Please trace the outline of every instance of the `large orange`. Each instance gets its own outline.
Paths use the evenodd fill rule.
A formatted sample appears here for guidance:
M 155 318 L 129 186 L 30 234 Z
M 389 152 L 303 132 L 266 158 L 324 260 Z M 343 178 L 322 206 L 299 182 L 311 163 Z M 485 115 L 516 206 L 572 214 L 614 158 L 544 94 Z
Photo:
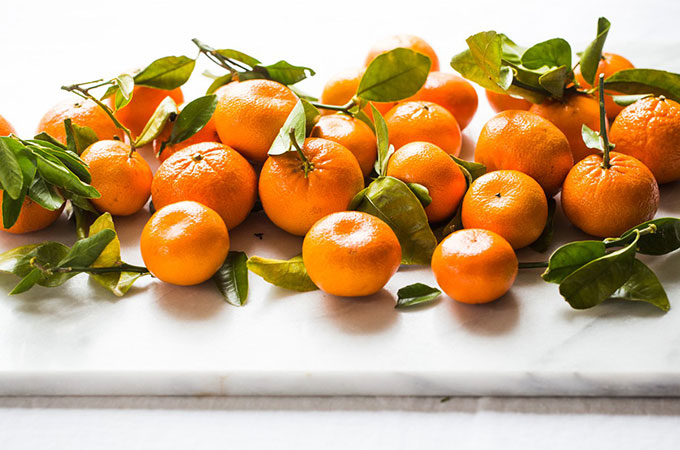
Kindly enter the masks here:
M 382 289 L 399 267 L 401 259 L 401 247 L 393 230 L 385 223 L 376 217 L 362 212 L 351 211 L 334 213 L 324 217 L 314 224 L 304 238 L 302 254 L 305 267 L 312 281 L 322 290 L 332 295 L 353 297 L 371 295 Z
M 423 54 L 429 57 L 431 61 L 430 71 L 438 71 L 440 67 L 438 58 L 432 47 L 423 39 L 417 36 L 406 34 L 399 34 L 383 38 L 376 42 L 370 49 L 365 59 L 364 66 L 368 66 L 375 57 L 383 53 L 399 48 L 408 48 Z
M 169 96 L 174 100 L 176 104 L 180 104 L 184 101 L 184 97 L 181 88 L 177 88 L 172 90 L 165 90 L 144 86 L 135 86 L 133 90 L 133 96 L 130 102 L 125 106 L 119 110 L 115 111 L 116 118 L 132 132 L 133 137 L 138 136 L 143 130 L 156 109 L 165 98 Z
M 478 106 L 478 97 L 475 89 L 470 82 L 459 76 L 454 74 L 436 71 L 429 73 L 428 77 L 425 83 L 418 93 L 413 96 L 410 100 L 419 100 L 432 102 L 444 107 L 454 116 L 461 130 L 465 129 L 474 116 Z
M 197 202 L 189 201 L 182 201 L 160 208 L 149 220 L 141 233 L 140 248 L 145 265 L 153 275 L 163 281 L 182 286 L 199 284 L 211 278 L 224 262 L 229 251 L 230 241 L 227 228 L 217 212 Z
M 66 100 L 59 103 L 49 110 L 41 119 L 37 127 L 36 133 L 45 132 L 61 142 L 66 144 L 66 134 L 64 126 L 64 120 L 70 118 L 75 125 L 90 127 L 96 134 L 100 140 L 123 139 L 124 133 L 118 129 L 111 119 L 97 104 L 90 100 Z
M 63 211 L 63 207 L 53 211 L 46 209 L 36 203 L 26 196 L 22 205 L 21 211 L 15 224 L 9 228 L 3 227 L 1 215 L 0 218 L 0 229 L 13 234 L 23 234 L 38 231 L 49 226 L 57 220 Z M 0 212 L 2 209 L 2 197 L 3 191 L 0 189 Z
M 367 124 L 355 118 L 342 114 L 336 114 L 321 117 L 311 132 L 311 136 L 331 140 L 336 142 L 342 145 L 352 152 L 358 161 L 364 176 L 368 176 L 371 172 L 377 157 L 377 149 L 376 136 Z
M 11 134 L 16 134 L 16 130 L 14 128 L 4 117 L 0 115 L 0 136 L 7 136 Z
M 387 168 L 387 175 L 395 177 L 407 183 L 419 183 L 427 188 L 432 201 L 425 209 L 429 222 L 440 222 L 453 216 L 465 193 L 467 187 L 465 177 L 458 166 L 449 155 L 440 148 L 433 144 L 425 142 L 414 142 L 405 145 L 397 150 L 390 158 Z
M 475 150 L 475 160 L 486 165 L 488 172 L 502 169 L 517 170 L 530 176 L 538 182 L 549 197 L 554 196 L 560 189 L 563 181 L 573 164 L 573 159 L 569 143 L 564 134 L 552 123 L 535 114 L 526 111 L 508 110 L 498 114 L 488 121 L 482 129 Z
M 521 172 L 513 170 L 500 170 L 487 173 L 478 178 L 472 183 L 463 200 L 462 207 L 462 222 L 465 228 L 479 228 L 493 231 L 505 238 L 515 250 L 521 248 L 534 242 L 541 234 L 546 224 L 548 213 L 548 206 L 546 196 L 540 185 L 531 177 Z
M 599 78 L 600 74 L 604 74 L 605 80 L 618 71 L 634 68 L 633 64 L 627 59 L 622 56 L 616 54 L 604 52 L 598 66 L 595 78 L 595 86 L 599 86 Z M 609 118 L 614 119 L 621 111 L 623 107 L 616 104 L 610 96 L 620 94 L 610 90 L 605 90 L 605 97 L 605 107 Z M 583 78 L 579 65 L 574 72 L 575 78 L 579 85 L 586 89 L 594 87 Z
M 642 99 L 627 107 L 618 115 L 611 128 L 610 139 L 616 146 L 616 151 L 633 156 L 645 164 L 651 171 L 659 184 L 667 183 L 680 179 L 680 104 L 674 101 L 660 97 L 651 97 Z
M 515 97 L 507 94 L 503 94 L 488 90 L 485 90 L 487 101 L 495 112 L 500 112 L 508 110 L 529 110 L 533 104 L 527 100 L 519 97 Z
M 265 213 L 274 224 L 292 234 L 303 236 L 317 220 L 329 214 L 347 209 L 351 199 L 364 187 L 364 179 L 359 165 L 352 153 L 343 146 L 335 142 L 319 138 L 307 138 L 301 148 L 302 152 L 310 165 L 307 172 L 299 154 L 291 152 L 269 157 L 262 168 L 259 181 L 259 194 Z
M 348 103 L 354 97 L 356 93 L 365 70 L 364 68 L 354 68 L 352 69 L 347 69 L 336 74 L 329 79 L 324 86 L 319 100 L 321 104 L 342 106 Z M 386 114 L 396 103 L 394 102 L 380 103 L 376 102 L 371 102 L 382 115 Z M 368 116 L 372 118 L 372 110 L 368 104 L 363 110 Z M 325 115 L 336 113 L 333 110 L 321 108 L 321 113 Z
M 510 288 L 514 282 L 518 271 L 518 261 L 511 245 L 501 236 L 491 231 L 479 229 L 462 229 L 449 235 L 438 245 L 433 254 L 431 266 L 438 284 L 448 296 L 460 302 L 474 304 L 490 302 L 504 295 Z
M 462 142 L 460 127 L 452 114 L 442 106 L 431 102 L 421 101 L 409 101 L 400 103 L 389 111 L 384 117 L 389 131 L 389 141 L 397 149 L 411 142 L 422 141 L 435 144 L 446 152 L 455 156 L 459 155 Z
M 191 145 L 176 153 L 166 160 L 155 173 L 152 186 L 152 200 L 155 206 L 159 208 L 179 201 L 190 200 L 199 202 L 216 211 L 222 218 L 230 231 L 244 221 L 252 209 L 256 199 L 257 189 L 255 170 L 236 150 L 222 144 L 209 142 Z
M 161 150 L 162 142 L 166 141 L 170 137 L 174 123 L 168 123 L 165 127 L 160 136 L 153 141 L 153 150 L 161 163 L 180 150 L 194 144 L 208 142 L 220 142 L 213 116 L 204 127 L 191 137 L 177 144 L 167 145 Z

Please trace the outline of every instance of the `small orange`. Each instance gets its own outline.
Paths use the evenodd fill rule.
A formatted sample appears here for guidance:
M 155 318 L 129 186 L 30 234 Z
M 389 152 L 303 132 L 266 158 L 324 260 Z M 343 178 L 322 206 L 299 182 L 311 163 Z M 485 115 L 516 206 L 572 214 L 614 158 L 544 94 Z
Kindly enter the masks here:
M 288 116 L 295 106 L 298 100 L 297 96 L 287 87 L 274 81 L 258 79 L 230 83 L 220 89 L 217 93 L 219 100 L 214 116 L 215 123 L 220 140 L 224 144 L 233 148 L 249 160 L 261 163 L 266 160 L 268 151 Z
M 57 104 L 42 117 L 37 127 L 36 134 L 43 132 L 47 133 L 62 143 L 66 144 L 66 134 L 64 124 L 65 119 L 70 118 L 73 123 L 82 127 L 86 126 L 92 129 L 100 140 L 122 139 L 125 133 L 119 130 L 111 119 L 97 104 L 90 100 L 66 100 Z
M 453 115 L 443 107 L 432 102 L 420 101 L 409 101 L 400 103 L 389 111 L 384 117 L 389 131 L 389 141 L 397 149 L 411 142 L 422 141 L 435 144 L 446 152 L 455 156 L 459 155 L 462 142 L 461 132 L 457 122 Z
M 478 139 L 475 151 L 475 160 L 486 165 L 488 172 L 502 169 L 517 170 L 530 176 L 538 182 L 549 197 L 554 196 L 560 189 L 563 181 L 573 164 L 573 159 L 569 143 L 564 134 L 552 123 L 535 114 L 525 111 L 509 110 L 497 114 L 485 124 Z
M 536 241 L 545 227 L 548 215 L 548 206 L 546 196 L 540 185 L 531 177 L 521 172 L 513 170 L 500 170 L 487 173 L 478 178 L 472 183 L 463 200 L 462 207 L 462 223 L 465 228 L 478 228 L 492 231 L 500 235 L 507 240 L 514 249 L 522 248 Z
M 342 114 L 336 114 L 321 117 L 311 132 L 311 137 L 315 137 L 322 138 L 337 142 L 350 150 L 357 160 L 365 177 L 369 175 L 372 170 L 377 157 L 377 149 L 376 136 L 367 124 L 350 116 Z
M 409 100 L 419 100 L 432 102 L 444 107 L 454 116 L 461 130 L 466 128 L 474 116 L 478 106 L 478 97 L 475 88 L 467 80 L 457 75 L 438 71 L 434 71 L 429 73 L 427 80 L 421 89 Z
M 382 289 L 399 267 L 401 259 L 401 248 L 395 233 L 386 223 L 374 216 L 361 212 L 352 211 L 334 213 L 322 218 L 313 225 L 304 238 L 302 253 L 304 264 L 311 279 L 321 290 L 333 295 L 351 297 L 371 295 Z
M 21 211 L 15 224 L 9 228 L 5 228 L 3 224 L 0 228 L 4 231 L 14 234 L 20 234 L 29 233 L 41 230 L 48 227 L 58 219 L 62 212 L 64 206 L 56 210 L 52 211 L 44 208 L 26 196 L 23 202 Z M 2 197 L 3 191 L 0 189 L 0 212 L 2 209 Z M 0 226 L 2 221 L 0 216 Z
M 671 182 L 680 179 L 680 103 L 661 97 L 649 97 L 640 100 L 628 106 L 618 115 L 611 128 L 610 139 L 616 146 L 616 152 L 630 155 L 638 159 L 650 169 L 659 184 Z
M 153 204 L 159 208 L 177 202 L 187 200 L 197 201 L 215 210 L 222 218 L 230 231 L 244 221 L 252 209 L 256 199 L 257 189 L 257 177 L 254 170 L 247 160 L 233 149 L 223 144 L 208 142 L 191 145 L 179 151 L 167 159 L 156 171 L 151 189 Z
M 364 179 L 359 164 L 350 151 L 340 144 L 329 140 L 318 138 L 307 138 L 301 150 L 308 162 L 307 167 L 297 152 L 287 152 L 283 154 L 269 157 L 262 168 L 259 181 L 259 193 L 263 208 L 269 219 L 280 228 L 292 234 L 301 236 L 305 234 L 316 221 L 331 213 L 346 210 L 351 200 L 364 186 Z
M 223 264 L 229 251 L 230 241 L 227 228 L 217 212 L 197 202 L 189 201 L 182 201 L 163 207 L 154 213 L 143 229 L 140 244 L 141 255 L 146 266 L 152 274 L 164 282 L 184 286 L 199 284 L 211 278 Z
M 599 104 L 595 98 L 584 94 L 568 95 L 563 100 L 546 100 L 542 103 L 533 105 L 529 111 L 547 119 L 563 132 L 569 142 L 575 163 L 589 155 L 600 152 L 589 148 L 585 145 L 582 136 L 582 128 L 584 124 L 593 130 L 600 131 Z
M 137 151 L 132 151 L 129 145 L 120 141 L 112 140 L 102 140 L 91 145 L 81 154 L 81 159 L 88 165 L 92 178 L 91 185 L 100 192 L 101 197 L 90 201 L 100 212 L 108 212 L 114 215 L 125 216 L 133 214 L 140 210 L 147 202 L 150 195 L 152 178 L 153 176 L 149 165 Z
M 507 94 L 503 94 L 488 90 L 485 90 L 487 101 L 495 112 L 500 112 L 508 110 L 529 110 L 533 104 L 527 100 L 519 97 L 515 97 Z
M 605 80 L 618 71 L 634 68 L 633 64 L 627 59 L 622 56 L 616 54 L 603 52 L 602 55 L 602 60 L 599 62 L 595 78 L 595 86 L 599 86 L 599 78 L 600 74 L 604 74 Z M 614 119 L 621 111 L 623 107 L 616 104 L 610 95 L 619 95 L 618 92 L 608 90 L 604 92 L 609 95 L 605 95 L 605 107 L 609 118 Z M 579 85 L 585 89 L 589 89 L 594 87 L 583 78 L 579 65 L 574 71 L 575 78 Z
M 12 134 L 16 134 L 16 130 L 14 128 L 4 117 L 0 115 L 0 136 L 8 136 Z
M 353 69 L 348 69 L 336 74 L 327 81 L 324 87 L 319 100 L 321 104 L 342 106 L 348 103 L 354 97 L 356 93 L 365 70 L 364 68 L 355 68 Z M 389 102 L 385 103 L 371 102 L 382 115 L 386 114 L 397 102 Z M 368 104 L 363 110 L 372 119 L 372 110 Z M 321 113 L 325 115 L 334 114 L 335 111 L 327 109 L 320 109 Z
M 465 193 L 467 187 L 465 177 L 457 165 L 448 154 L 434 144 L 423 142 L 412 142 L 401 147 L 389 158 L 386 175 L 395 177 L 407 183 L 419 183 L 427 188 L 432 201 L 425 209 L 429 222 L 440 222 L 453 216 Z
M 160 136 L 153 141 L 153 149 L 154 153 L 158 158 L 161 163 L 166 160 L 175 153 L 191 145 L 199 143 L 210 142 L 219 143 L 220 141 L 215 127 L 214 116 L 204 125 L 204 127 L 191 137 L 177 144 L 167 145 L 161 150 L 161 146 L 163 142 L 170 138 L 174 123 L 167 123 Z
M 431 61 L 430 71 L 438 71 L 440 67 L 438 58 L 432 47 L 424 40 L 417 36 L 405 34 L 398 34 L 381 39 L 374 44 L 369 51 L 365 59 L 365 66 L 368 66 L 375 57 L 383 53 L 399 48 L 407 48 L 423 54 L 429 57 Z
M 506 293 L 511 287 L 518 273 L 518 261 L 511 245 L 501 236 L 491 231 L 479 229 L 462 229 L 449 235 L 438 245 L 433 254 L 432 261 L 432 269 L 438 284 L 448 296 L 459 302 L 474 304 L 487 303 L 497 299 Z
M 159 105 L 167 97 L 171 97 L 178 105 L 184 101 L 184 97 L 181 88 L 169 90 L 158 89 L 146 86 L 135 86 L 133 90 L 133 95 L 131 100 L 127 105 L 120 109 L 115 111 L 116 118 L 132 132 L 133 137 L 138 136 L 144 129 L 147 123 Z M 113 108 L 113 102 L 109 103 Z

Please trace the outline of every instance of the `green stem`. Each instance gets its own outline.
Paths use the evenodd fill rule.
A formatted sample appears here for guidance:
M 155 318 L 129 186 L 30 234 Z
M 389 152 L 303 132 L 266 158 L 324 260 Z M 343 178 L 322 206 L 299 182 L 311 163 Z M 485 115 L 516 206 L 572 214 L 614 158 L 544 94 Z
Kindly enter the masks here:
M 248 71 L 252 70 L 244 66 L 239 62 L 232 59 L 219 54 L 215 49 L 208 45 L 195 38 L 191 40 L 199 49 L 200 53 L 205 54 L 211 61 L 220 66 L 228 70 L 233 74 L 237 71 L 231 66 L 235 66 L 240 69 L 244 71 Z
M 633 235 L 624 238 L 607 238 L 603 240 L 606 248 L 610 248 L 614 247 L 627 245 Z M 651 224 L 647 227 L 639 230 L 639 235 L 643 236 L 656 233 L 657 231 L 657 227 L 655 224 Z
M 548 262 L 546 261 L 540 261 L 536 262 L 520 262 L 519 265 L 519 269 L 529 269 L 540 268 L 544 268 L 548 267 Z
M 348 113 L 350 109 L 354 107 L 357 104 L 353 98 L 349 102 L 344 105 L 333 105 L 325 104 L 317 102 L 309 102 L 317 108 L 324 109 L 341 112 Z
M 610 155 L 611 145 L 608 138 L 607 125 L 607 120 L 605 107 L 604 78 L 604 74 L 600 74 L 598 87 L 599 91 L 600 120 L 600 133 L 603 143 L 603 152 L 604 150 L 602 167 L 608 170 L 611 166 L 610 161 Z
M 119 266 L 107 267 L 66 267 L 52 270 L 57 273 L 83 273 L 98 274 L 115 273 L 126 272 L 141 273 L 145 274 L 150 272 L 146 267 L 127 264 L 123 264 Z
M 289 132 L 291 143 L 296 150 L 303 164 L 303 168 L 306 179 L 309 173 L 314 169 L 313 165 L 307 158 L 304 154 L 301 147 L 297 141 L 295 135 L 295 129 L 291 128 Z

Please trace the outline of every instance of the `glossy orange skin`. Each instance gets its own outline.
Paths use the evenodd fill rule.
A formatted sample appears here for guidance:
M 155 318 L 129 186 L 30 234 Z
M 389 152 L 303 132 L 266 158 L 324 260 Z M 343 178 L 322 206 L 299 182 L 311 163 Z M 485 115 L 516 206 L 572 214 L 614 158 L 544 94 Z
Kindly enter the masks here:
M 302 253 L 304 264 L 311 279 L 320 289 L 329 294 L 348 297 L 356 297 L 374 294 L 383 288 L 399 267 L 402 253 L 398 239 L 392 229 L 377 217 L 361 212 L 350 211 L 334 213 L 324 217 L 314 224 L 304 238 Z
M 96 142 L 88 147 L 81 155 L 81 159 L 88 165 L 92 178 L 91 185 L 100 191 L 101 197 L 90 201 L 100 212 L 108 212 L 113 215 L 124 216 L 131 215 L 142 209 L 147 202 L 151 193 L 152 172 L 148 164 L 138 152 L 131 152 L 130 146 L 120 141 L 110 140 Z
M 563 181 L 573 164 L 573 159 L 569 143 L 564 135 L 555 125 L 535 114 L 526 111 L 508 110 L 498 114 L 488 121 L 482 129 L 475 150 L 475 161 L 485 164 L 488 172 L 502 169 L 517 170 L 530 176 L 538 182 L 550 198 L 559 192 Z
M 220 89 L 217 93 L 219 99 L 214 118 L 218 134 L 222 143 L 233 148 L 249 160 L 261 163 L 266 160 L 268 151 L 276 136 L 299 99 L 288 87 L 282 84 L 268 80 L 248 80 L 241 82 L 232 82 Z
M 311 137 L 315 137 L 327 139 L 338 143 L 347 148 L 356 158 L 361 168 L 364 177 L 368 176 L 371 172 L 377 157 L 377 143 L 375 135 L 368 125 L 360 120 L 354 118 L 343 114 L 335 114 L 321 117 L 311 132 Z
M 233 229 L 244 221 L 252 209 L 256 199 L 257 189 L 257 177 L 253 168 L 246 159 L 233 149 L 223 144 L 208 142 L 191 145 L 179 151 L 167 159 L 156 171 L 151 189 L 153 203 L 158 208 L 177 202 L 188 200 L 199 202 L 216 211 L 221 217 L 229 230 Z
M 314 223 L 326 215 L 346 209 L 352 199 L 364 186 L 364 179 L 359 165 L 352 153 L 343 146 L 335 142 L 319 138 L 307 138 L 302 147 L 303 154 L 314 167 L 305 177 L 302 161 L 296 151 L 269 157 L 263 166 L 259 181 L 259 194 L 265 213 L 275 225 L 291 234 L 302 236 L 306 234 Z
M 421 89 L 410 100 L 417 100 L 433 102 L 447 109 L 455 118 L 461 130 L 465 129 L 475 115 L 478 105 L 478 97 L 475 88 L 465 79 L 457 75 L 449 73 L 435 71 L 429 73 L 427 80 Z
M 161 152 L 161 144 L 170 137 L 172 130 L 172 124 L 167 124 L 159 137 L 153 141 L 153 150 L 157 157 L 161 163 L 180 150 L 194 144 L 207 142 L 220 143 L 219 136 L 216 130 L 215 122 L 213 117 L 206 123 L 204 127 L 191 137 L 179 143 L 171 145 L 166 145 Z
M 408 48 L 426 55 L 430 58 L 431 62 L 430 71 L 438 71 L 440 67 L 439 60 L 433 48 L 424 40 L 417 36 L 405 34 L 400 34 L 383 38 L 375 43 L 370 49 L 365 59 L 364 65 L 367 67 L 375 57 L 385 52 L 393 50 L 397 48 Z
M 127 105 L 120 109 L 115 111 L 116 118 L 132 132 L 133 137 L 139 136 L 156 109 L 165 98 L 169 96 L 178 104 L 183 103 L 184 97 L 181 88 L 177 88 L 172 90 L 165 90 L 153 88 L 145 86 L 135 86 L 133 90 L 133 96 L 131 100 Z M 108 103 L 115 109 L 112 99 Z
M 413 142 L 403 146 L 393 154 L 388 162 L 387 175 L 397 178 L 407 183 L 419 183 L 427 188 L 432 201 L 425 209 L 429 221 L 434 223 L 443 221 L 453 216 L 465 193 L 467 187 L 465 177 L 457 165 L 448 154 L 434 144 L 423 142 Z
M 62 213 L 64 206 L 54 211 L 47 210 L 26 196 L 23 203 L 21 211 L 17 220 L 13 226 L 9 228 L 4 227 L 2 223 L 2 218 L 0 215 L 0 230 L 14 234 L 20 234 L 29 233 L 41 230 L 48 227 L 56 221 Z M 0 212 L 2 209 L 2 199 L 3 191 L 0 189 Z
M 11 134 L 16 134 L 16 130 L 14 128 L 4 117 L 0 115 L 0 136 L 8 136 Z
M 89 100 L 66 100 L 57 104 L 47 112 L 41 119 L 36 129 L 36 133 L 45 132 L 64 144 L 66 143 L 66 134 L 64 126 L 64 120 L 70 118 L 75 125 L 90 127 L 95 132 L 100 140 L 111 140 L 115 138 L 123 139 L 124 135 L 123 131 L 119 130 L 109 116 L 95 103 Z
M 513 170 L 499 170 L 493 172 L 489 172 L 478 178 L 473 182 L 465 195 L 462 205 L 462 223 L 465 228 L 478 228 L 492 231 L 500 235 L 507 240 L 514 249 L 526 247 L 538 239 L 546 225 L 548 214 L 548 207 L 546 195 L 540 185 L 531 177 L 521 172 Z
M 518 261 L 510 244 L 501 236 L 491 231 L 479 229 L 462 229 L 449 235 L 438 245 L 433 254 L 431 266 L 438 284 L 447 295 L 456 301 L 472 304 L 487 303 L 497 299 L 506 293 L 512 287 L 518 271 Z
M 506 94 L 497 93 L 489 90 L 485 90 L 487 101 L 495 112 L 500 112 L 508 110 L 529 110 L 533 104 L 527 100 Z
M 533 105 L 529 111 L 548 120 L 563 132 L 569 142 L 575 163 L 589 155 L 599 153 L 599 151 L 586 147 L 582 137 L 582 124 L 586 125 L 593 130 L 600 131 L 599 104 L 596 99 L 587 95 L 578 94 L 567 96 L 563 101 L 557 100 L 546 100 L 542 103 Z
M 328 105 L 336 105 L 341 106 L 347 104 L 355 95 L 359 86 L 360 80 L 364 73 L 365 68 L 351 68 L 338 73 L 331 77 L 326 83 L 319 99 L 320 103 Z M 385 115 L 397 102 L 378 103 L 377 102 L 371 102 L 382 115 Z M 362 110 L 372 119 L 372 110 L 369 104 Z M 336 112 L 332 110 L 322 108 L 320 110 L 323 115 L 335 114 Z
M 618 115 L 611 128 L 610 139 L 616 146 L 616 151 L 633 156 L 645 164 L 651 171 L 659 184 L 668 183 L 680 179 L 680 104 L 669 99 L 655 98 L 650 97 L 642 99 L 627 107 Z
M 143 229 L 140 242 L 140 249 L 145 265 L 154 276 L 165 282 L 177 285 L 186 286 L 199 284 L 211 278 L 225 261 L 230 245 L 230 240 L 227 228 L 218 213 L 202 204 L 191 201 L 183 201 L 163 207 L 154 213 Z
M 429 142 L 436 145 L 446 152 L 455 156 L 459 155 L 462 143 L 461 131 L 456 120 L 452 114 L 443 107 L 432 102 L 418 101 L 406 101 L 398 104 L 385 115 L 385 119 L 389 132 L 389 141 L 397 149 L 409 143 L 418 141 Z
M 577 227 L 586 233 L 599 237 L 617 237 L 629 229 L 654 217 L 659 204 L 659 191 L 658 186 L 650 170 L 634 157 L 613 151 L 610 155 L 611 168 L 607 169 L 602 168 L 603 157 L 599 155 L 592 155 L 582 160 L 573 167 L 565 180 L 561 197 L 563 211 L 569 220 Z
M 634 68 L 633 64 L 627 59 L 622 56 L 616 54 L 603 52 L 603 59 L 599 62 L 595 78 L 595 86 L 599 86 L 599 78 L 600 74 L 604 74 L 605 80 L 618 71 Z M 621 94 L 615 91 L 605 90 L 605 107 L 608 118 L 613 120 L 624 108 L 616 104 L 611 96 Z M 589 89 L 593 86 L 584 79 L 579 66 L 574 71 L 575 79 L 582 88 Z M 599 99 L 599 92 L 596 97 Z

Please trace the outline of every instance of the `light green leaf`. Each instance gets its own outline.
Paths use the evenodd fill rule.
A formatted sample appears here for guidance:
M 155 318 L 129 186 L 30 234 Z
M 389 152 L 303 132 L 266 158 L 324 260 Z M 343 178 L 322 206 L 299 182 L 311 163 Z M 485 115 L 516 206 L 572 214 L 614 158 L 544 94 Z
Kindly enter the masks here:
M 173 114 L 177 114 L 178 110 L 176 103 L 169 95 L 160 103 L 142 131 L 136 139 L 135 144 L 136 147 L 142 147 L 150 143 L 160 135 L 167 122 Z
M 156 60 L 140 72 L 134 76 L 134 84 L 167 90 L 171 90 L 179 87 L 186 83 L 190 77 L 195 66 L 195 60 L 184 56 L 169 56 Z
M 288 260 L 279 260 L 252 256 L 247 261 L 247 268 L 252 272 L 261 277 L 266 281 L 276 286 L 287 289 L 303 292 L 317 290 L 317 286 L 312 282 L 308 275 L 301 254 Z
M 269 155 L 280 155 L 290 151 L 295 151 L 291 138 L 291 130 L 294 130 L 294 138 L 298 145 L 302 146 L 306 136 L 306 116 L 304 107 L 301 100 L 298 101 L 286 120 L 272 144 L 268 152 Z

